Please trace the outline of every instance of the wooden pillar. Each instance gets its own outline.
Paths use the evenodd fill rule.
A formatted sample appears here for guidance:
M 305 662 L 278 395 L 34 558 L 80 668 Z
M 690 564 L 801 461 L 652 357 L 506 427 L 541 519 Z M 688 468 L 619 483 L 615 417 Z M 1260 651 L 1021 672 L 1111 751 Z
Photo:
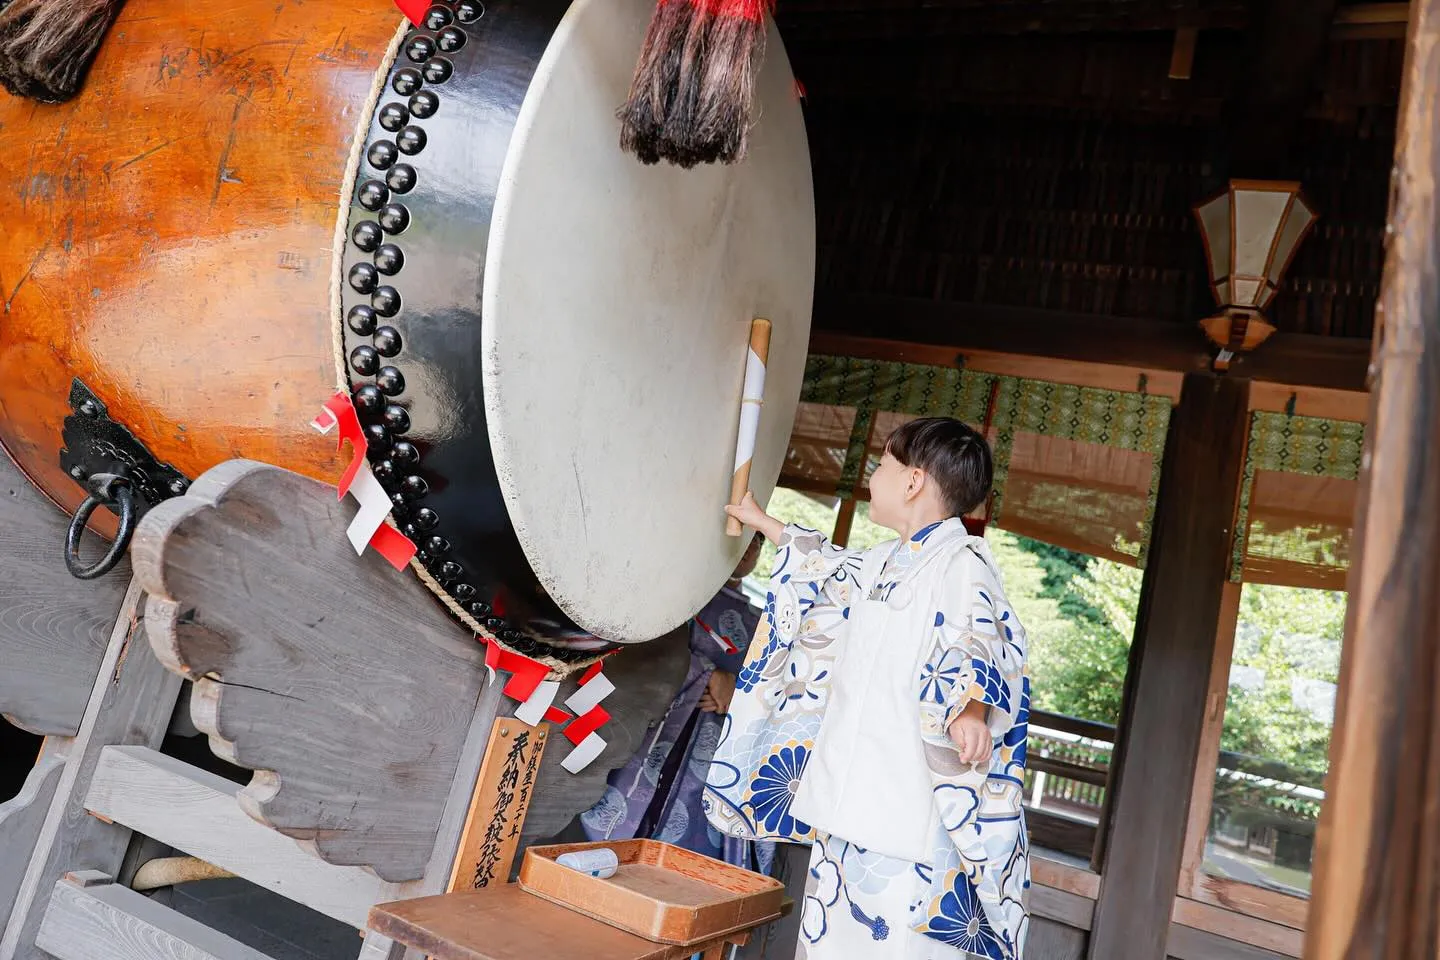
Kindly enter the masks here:
M 1249 381 L 1194 373 L 1185 376 L 1180 401 L 1173 415 L 1121 720 L 1121 744 L 1113 774 L 1103 876 L 1092 928 L 1089 955 L 1092 960 L 1158 960 L 1163 957 L 1180 870 L 1194 767 L 1202 734 L 1210 668 L 1228 568 L 1248 419 Z
M 1305 951 L 1306 960 L 1435 957 L 1440 949 L 1440 360 L 1440 206 L 1436 194 L 1440 158 L 1440 0 L 1414 0 L 1411 11 L 1392 197 L 1391 236 L 1379 308 L 1371 413 L 1349 581 L 1350 600 L 1326 799 L 1319 827 L 1314 891 Z

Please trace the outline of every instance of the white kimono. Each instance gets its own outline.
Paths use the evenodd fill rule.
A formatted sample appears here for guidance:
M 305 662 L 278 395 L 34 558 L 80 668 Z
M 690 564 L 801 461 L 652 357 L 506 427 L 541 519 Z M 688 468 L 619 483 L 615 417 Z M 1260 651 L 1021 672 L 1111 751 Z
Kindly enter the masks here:
M 989 547 L 954 518 L 924 529 L 903 545 L 894 540 L 866 552 L 837 549 L 816 532 L 790 525 L 782 538 L 765 608 L 710 769 L 703 805 L 714 827 L 732 836 L 813 843 L 798 956 L 816 960 L 958 960 L 967 953 L 995 960 L 1021 960 L 1028 922 L 1025 898 L 1029 872 L 1022 800 L 1029 699 L 1024 632 L 1005 598 Z M 988 764 L 962 765 L 946 730 L 972 699 L 986 703 L 994 747 Z

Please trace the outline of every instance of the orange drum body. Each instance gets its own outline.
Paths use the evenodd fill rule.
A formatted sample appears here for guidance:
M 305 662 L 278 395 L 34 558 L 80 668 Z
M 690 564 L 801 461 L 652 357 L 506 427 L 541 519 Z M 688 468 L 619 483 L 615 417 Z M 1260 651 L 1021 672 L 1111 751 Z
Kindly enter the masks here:
M 643 642 L 680 624 L 721 586 L 746 544 L 723 533 L 752 318 L 774 325 L 752 479 L 763 499 L 780 471 L 804 368 L 814 271 L 814 212 L 803 120 L 783 46 L 772 26 L 749 157 L 733 167 L 645 167 L 619 150 L 615 107 L 623 101 L 654 0 L 437 0 L 413 29 L 388 1 L 129 0 L 75 101 L 51 107 L 0 96 L 0 181 L 19 196 L 0 233 L 0 443 L 41 490 L 72 512 L 117 459 L 151 506 L 225 459 L 256 458 L 332 483 L 344 467 L 332 443 L 308 428 L 323 402 L 339 389 L 351 393 L 369 444 L 369 464 L 432 589 L 462 621 L 528 652 L 575 658 L 610 643 Z M 116 517 L 99 512 L 93 525 L 113 535 Z M 138 442 L 146 458 L 111 455 Z
M 204 4 L 130 0 L 102 49 L 82 95 L 67 105 L 41 105 L 0 95 L 0 131 L 13 148 L 0 152 L 0 180 L 11 193 L 12 215 L 0 233 L 0 440 L 21 468 L 69 513 L 86 492 L 60 468 L 58 450 L 73 377 L 104 398 L 110 417 L 139 434 L 154 455 L 192 478 L 225 458 L 252 457 L 332 481 L 339 464 L 330 445 L 317 443 L 307 424 L 336 382 L 328 314 L 337 206 L 353 140 L 364 132 L 361 110 L 398 24 L 394 8 L 384 3 L 335 4 L 236 0 Z M 101 512 L 96 525 L 112 533 L 113 517 Z

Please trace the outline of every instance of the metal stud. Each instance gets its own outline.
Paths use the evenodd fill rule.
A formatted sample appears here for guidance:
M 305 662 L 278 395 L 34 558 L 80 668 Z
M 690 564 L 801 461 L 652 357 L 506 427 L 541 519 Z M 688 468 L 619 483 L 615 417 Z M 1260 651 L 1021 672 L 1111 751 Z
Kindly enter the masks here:
M 347 316 L 347 322 L 350 329 L 359 336 L 369 336 L 373 334 L 376 328 L 377 316 L 373 308 L 368 305 L 360 304 L 352 307 Z
M 395 194 L 406 194 L 416 185 L 417 177 L 414 167 L 408 164 L 397 164 L 388 171 L 386 177 L 386 183 Z
M 442 564 L 440 569 L 442 576 L 452 580 L 460 578 L 464 573 L 463 567 L 458 563 L 451 561 L 447 561 Z
M 351 368 L 359 375 L 367 377 L 375 375 L 379 368 L 379 357 L 377 351 L 370 345 L 359 345 L 352 350 L 349 359 Z
M 371 424 L 364 427 L 365 436 L 371 450 L 378 454 L 383 454 L 389 451 L 391 444 L 391 439 L 388 431 L 382 424 Z
M 419 450 L 415 445 L 407 441 L 400 441 L 395 444 L 392 453 L 392 457 L 399 466 L 414 466 L 420 462 Z
M 483 620 L 491 615 L 491 609 L 488 603 L 479 600 L 468 603 L 467 609 L 470 614 L 483 621 Z
M 423 129 L 414 125 L 406 126 L 397 136 L 396 144 L 401 152 L 412 156 L 421 152 L 426 145 L 427 137 Z
M 453 15 L 448 7 L 437 4 L 428 10 L 423 21 L 425 28 L 434 31 L 453 23 Z
M 426 551 L 418 548 L 415 554 L 415 559 L 427 567 L 433 562 L 433 557 Z
M 405 408 L 396 404 L 388 404 L 385 409 L 383 415 L 384 423 L 391 432 L 396 435 L 402 435 L 408 431 L 411 425 L 409 413 Z
M 405 512 L 408 508 L 407 499 L 403 493 L 397 491 L 390 496 L 392 504 L 392 509 L 399 512 Z
M 392 80 L 392 89 L 401 96 L 408 96 L 420 90 L 423 84 L 420 72 L 414 68 L 406 67 L 397 71 Z
M 438 516 L 431 508 L 420 508 L 415 514 L 415 522 L 418 528 L 425 531 L 432 530 L 438 524 L 439 520 Z
M 357 293 L 364 294 L 372 293 L 378 284 L 379 274 L 374 264 L 363 262 L 352 265 L 348 275 L 349 284 Z
M 438 111 L 440 104 L 440 98 L 434 91 L 422 90 L 413 95 L 410 100 L 410 112 L 416 119 L 427 119 L 431 117 Z
M 483 3 L 478 0 L 461 0 L 456 5 L 456 16 L 460 23 L 465 24 L 472 23 L 484 16 L 485 10 Z
M 493 632 L 502 628 L 505 624 L 504 620 L 498 617 L 490 616 L 483 621 L 484 626 Z
M 374 413 L 380 409 L 384 401 L 384 396 L 378 387 L 373 384 L 362 384 L 354 390 L 354 403 L 359 411 L 365 413 Z
M 423 66 L 423 76 L 426 81 L 433 84 L 444 84 L 453 74 L 453 64 L 447 59 L 443 57 L 435 57 Z
M 378 327 L 373 336 L 373 344 L 380 356 L 388 358 L 398 355 L 402 347 L 402 337 L 394 327 L 388 326 Z
M 462 602 L 471 600 L 476 594 L 476 588 L 472 585 L 468 583 L 459 583 L 454 586 L 451 591 L 452 595 L 458 600 Z
M 402 480 L 401 489 L 410 500 L 419 500 L 426 496 L 429 491 L 428 485 L 422 476 L 416 475 L 409 475 Z
M 447 553 L 452 549 L 450 542 L 443 537 L 439 536 L 433 536 L 427 542 L 425 546 L 431 553 L 438 556 L 442 556 Z
M 402 373 L 395 366 L 383 366 L 376 375 L 376 384 L 381 392 L 388 397 L 394 397 L 403 394 L 405 383 Z
M 372 305 L 378 314 L 383 317 L 393 317 L 399 312 L 401 305 L 401 298 L 399 292 L 392 286 L 379 286 L 374 292 L 371 299 Z M 365 264 L 373 269 L 373 265 Z
M 420 531 L 413 522 L 407 522 L 401 525 L 401 531 L 408 538 L 414 541 L 420 536 Z
M 372 472 L 377 480 L 383 484 L 388 485 L 394 483 L 398 475 L 393 461 L 389 459 L 385 459 L 372 464 Z
M 387 202 L 389 198 L 389 189 L 382 181 L 372 179 L 364 182 L 357 192 L 357 199 L 361 206 L 367 210 L 373 211 L 380 210 Z
M 385 243 L 374 254 L 374 264 L 379 272 L 388 276 L 392 276 L 400 272 L 404 264 L 404 256 L 400 247 L 392 243 Z
M 452 53 L 464 46 L 467 37 L 464 31 L 454 26 L 449 26 L 440 31 L 436 39 L 439 49 L 446 53 Z
M 427 36 L 422 35 L 414 37 L 406 44 L 405 51 L 407 58 L 414 63 L 423 64 L 430 60 L 436 54 L 436 45 L 434 40 Z
M 367 151 L 367 159 L 372 166 L 379 170 L 388 169 L 399 158 L 396 144 L 386 140 L 380 140 L 370 145 Z
M 392 133 L 398 131 L 409 121 L 409 111 L 405 106 L 399 103 L 392 102 L 384 105 L 379 111 L 377 115 L 378 122 L 382 128 Z
M 380 211 L 378 218 L 381 225 L 385 232 L 394 235 L 400 234 L 408 227 L 410 220 L 409 210 L 403 205 L 398 203 L 386 204 Z
M 379 225 L 373 221 L 366 220 L 359 223 L 352 229 L 351 238 L 356 247 L 365 252 L 373 252 L 378 246 L 381 241 L 383 234 Z

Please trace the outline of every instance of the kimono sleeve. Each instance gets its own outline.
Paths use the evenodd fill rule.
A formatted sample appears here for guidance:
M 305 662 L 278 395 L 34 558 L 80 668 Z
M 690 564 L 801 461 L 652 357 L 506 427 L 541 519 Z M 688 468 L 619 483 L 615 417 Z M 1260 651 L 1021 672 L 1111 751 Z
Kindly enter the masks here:
M 948 727 L 973 700 L 987 706 L 987 721 L 993 739 L 999 742 L 1024 721 L 1023 703 L 1026 699 L 1026 640 L 1024 631 L 1004 595 L 995 569 L 973 549 L 963 549 L 947 567 L 935 619 L 932 652 L 923 669 L 920 684 L 923 735 L 929 744 L 948 745 Z
M 919 678 L 922 738 L 940 824 L 932 859 L 931 888 L 912 928 L 925 936 L 957 946 L 957 931 L 967 931 L 963 945 L 972 955 L 997 960 L 1022 960 L 1028 922 L 1024 891 L 1029 885 L 1029 863 L 1022 802 L 1029 695 L 1025 634 L 1004 596 L 999 577 L 983 543 L 963 549 L 948 567 L 935 619 L 932 651 Z M 971 701 L 985 703 L 994 744 L 988 765 L 963 764 L 947 735 L 948 726 Z
M 837 548 L 818 532 L 792 525 L 782 535 L 762 617 L 736 683 L 736 689 L 709 772 L 704 805 L 712 825 L 725 834 L 751 839 L 779 839 L 806 842 L 812 834 L 810 826 L 794 819 L 788 809 L 807 765 L 827 702 L 838 644 L 843 638 L 849 607 L 856 595 L 862 552 Z

